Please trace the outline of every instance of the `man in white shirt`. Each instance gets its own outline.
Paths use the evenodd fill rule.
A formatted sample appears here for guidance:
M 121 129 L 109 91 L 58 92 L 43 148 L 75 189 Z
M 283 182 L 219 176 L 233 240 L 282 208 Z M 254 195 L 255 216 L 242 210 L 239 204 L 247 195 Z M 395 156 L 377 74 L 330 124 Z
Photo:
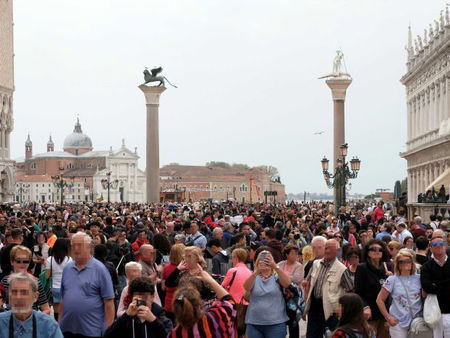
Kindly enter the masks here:
M 397 229 L 393 234 L 393 238 L 399 242 L 403 244 L 405 239 L 408 237 L 409 237 L 413 238 L 412 234 L 406 229 L 406 225 L 404 222 L 400 222 L 398 223 L 397 224 Z

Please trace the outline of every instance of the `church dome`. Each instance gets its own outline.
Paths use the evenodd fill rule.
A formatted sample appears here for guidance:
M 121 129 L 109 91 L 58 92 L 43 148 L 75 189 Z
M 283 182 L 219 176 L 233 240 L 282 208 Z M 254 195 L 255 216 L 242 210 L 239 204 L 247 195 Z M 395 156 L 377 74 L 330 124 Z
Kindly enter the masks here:
M 79 122 L 79 119 L 77 117 L 77 122 L 75 125 L 73 132 L 65 138 L 63 146 L 64 150 L 69 149 L 87 149 L 91 150 L 92 148 L 92 142 L 89 136 L 85 135 L 82 131 L 81 126 Z

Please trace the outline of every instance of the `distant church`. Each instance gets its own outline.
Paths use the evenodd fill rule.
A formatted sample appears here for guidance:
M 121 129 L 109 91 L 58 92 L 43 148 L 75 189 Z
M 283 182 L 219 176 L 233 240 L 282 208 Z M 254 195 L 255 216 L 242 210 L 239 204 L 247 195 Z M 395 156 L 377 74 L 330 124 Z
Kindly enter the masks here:
M 63 151 L 55 151 L 55 146 L 51 136 L 47 143 L 47 152 L 33 155 L 33 145 L 29 134 L 25 144 L 25 158 L 17 159 L 16 190 L 16 202 L 22 202 L 35 201 L 52 203 L 61 201 L 61 191 L 55 176 L 61 176 L 66 184 L 63 188 L 63 202 L 73 202 L 107 200 L 107 188 L 102 185 L 102 180 L 107 180 L 107 173 L 110 173 L 110 182 L 116 182 L 116 187 L 110 189 L 110 201 L 115 202 L 121 201 L 138 202 L 143 202 L 145 198 L 145 173 L 138 169 L 138 156 L 136 150 L 132 151 L 127 148 L 123 139 L 120 149 L 101 150 L 94 151 L 91 138 L 82 132 L 81 124 L 78 119 L 72 133 L 66 137 L 63 144 Z
M 14 61 L 13 38 L 13 15 L 12 0 L 0 0 L 0 202 L 12 201 L 14 197 L 14 163 L 10 158 L 10 135 L 13 129 L 14 124 L 13 119 L 13 103 L 14 81 Z

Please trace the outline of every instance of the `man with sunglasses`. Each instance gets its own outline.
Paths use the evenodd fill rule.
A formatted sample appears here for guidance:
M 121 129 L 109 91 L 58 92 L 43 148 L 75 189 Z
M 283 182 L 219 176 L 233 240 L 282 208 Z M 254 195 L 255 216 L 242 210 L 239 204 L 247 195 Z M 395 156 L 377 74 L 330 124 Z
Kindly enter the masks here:
M 433 330 L 433 337 L 450 337 L 450 261 L 448 260 L 446 239 L 442 232 L 443 231 L 435 230 L 430 242 L 430 250 L 432 254 L 432 258 L 421 267 L 421 282 L 424 292 L 437 295 L 437 297 L 440 309 L 442 315 L 440 320 Z

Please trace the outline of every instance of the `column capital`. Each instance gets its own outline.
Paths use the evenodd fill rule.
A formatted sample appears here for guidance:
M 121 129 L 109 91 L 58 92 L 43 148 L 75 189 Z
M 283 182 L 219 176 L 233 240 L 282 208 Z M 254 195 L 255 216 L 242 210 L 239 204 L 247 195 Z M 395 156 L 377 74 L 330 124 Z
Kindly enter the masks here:
M 332 96 L 333 100 L 345 100 L 346 92 L 347 88 L 348 88 L 352 81 L 351 79 L 341 78 L 333 78 L 326 80 L 326 82 L 327 86 L 328 85 L 332 92 Z
M 147 86 L 143 84 L 137 87 L 143 92 L 145 96 L 146 104 L 159 104 L 159 101 L 161 93 L 165 91 L 167 87 L 159 86 Z

